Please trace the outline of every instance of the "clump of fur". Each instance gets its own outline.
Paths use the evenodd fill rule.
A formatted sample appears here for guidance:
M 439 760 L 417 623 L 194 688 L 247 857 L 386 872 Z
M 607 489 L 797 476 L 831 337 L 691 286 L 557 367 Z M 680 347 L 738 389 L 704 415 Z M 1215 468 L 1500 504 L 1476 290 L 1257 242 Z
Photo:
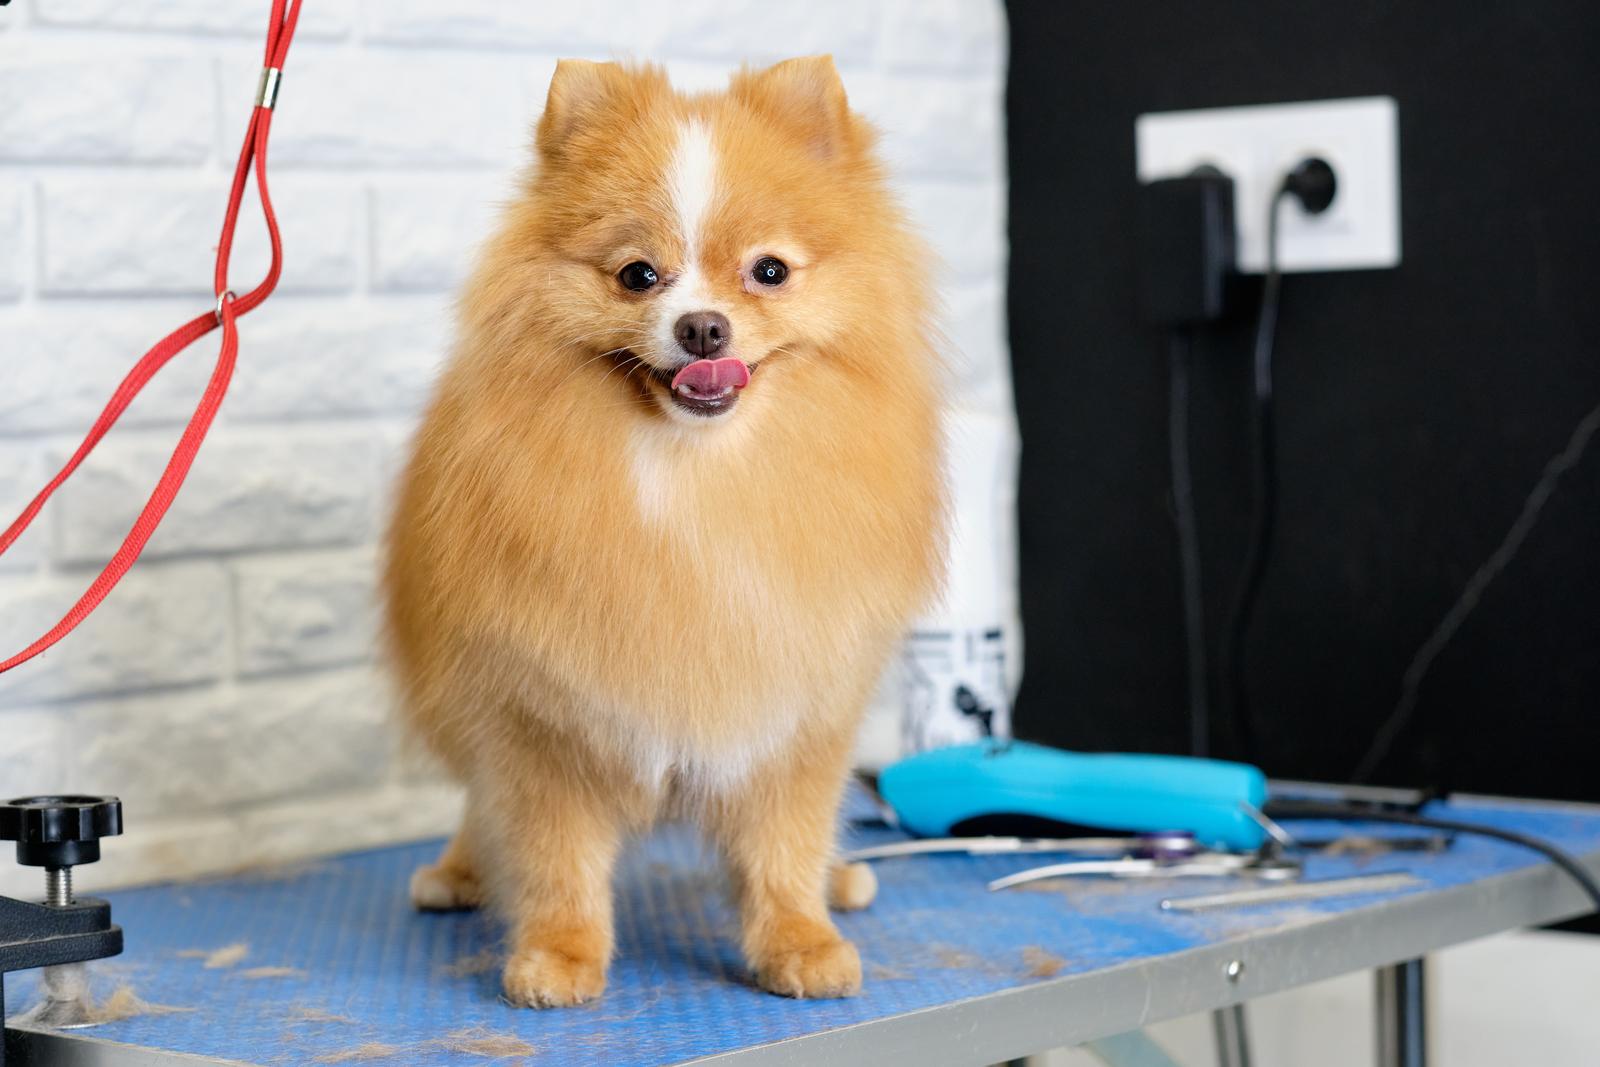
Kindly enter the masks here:
M 292 978 L 305 977 L 307 973 L 303 969 L 285 966 L 263 966 L 247 969 L 237 972 L 238 977 L 246 979 L 256 980 L 278 978 Z
M 340 1064 L 362 1062 L 394 1058 L 405 1051 L 402 1047 L 378 1042 L 369 1042 L 319 1056 L 313 1062 L 319 1064 Z
M 565 61 L 558 66 L 537 137 L 537 164 L 488 244 L 463 299 L 458 345 L 415 443 L 390 535 L 385 583 L 388 629 L 410 727 L 468 786 L 466 822 L 437 864 L 414 876 L 413 899 L 431 909 L 497 903 L 512 921 L 502 985 L 510 1002 L 536 1006 L 574 1005 L 600 994 L 613 943 L 609 877 L 622 839 L 669 809 L 694 817 L 728 858 L 749 964 L 766 989 L 793 996 L 845 996 L 860 987 L 860 960 L 827 916 L 827 894 L 858 908 L 871 899 L 870 873 L 831 874 L 835 817 L 859 715 L 907 622 L 937 587 L 943 539 L 936 359 L 929 325 L 931 261 L 889 192 L 867 125 L 852 112 L 830 59 L 813 57 L 736 75 L 726 93 L 674 93 L 660 69 Z M 686 358 L 673 333 L 685 310 L 724 314 L 732 334 L 721 353 L 755 369 L 734 403 L 712 418 L 690 413 L 669 383 Z M 638 292 L 620 282 L 629 263 L 647 263 L 659 283 Z M 781 285 L 761 283 L 751 266 L 770 256 L 787 266 Z
M 431 1043 L 444 1050 L 463 1053 L 488 1058 L 504 1058 L 533 1055 L 536 1051 L 534 1046 L 513 1034 L 495 1032 L 483 1027 L 474 1027 L 454 1031 Z
M 237 942 L 213 950 L 201 949 L 189 949 L 179 950 L 177 954 L 180 958 L 196 958 L 204 961 L 203 966 L 207 969 L 226 969 L 235 966 L 249 954 L 250 946 L 245 942 Z
M 148 1015 L 160 1015 L 191 1011 L 195 1009 L 149 1002 L 138 996 L 130 985 L 120 985 L 102 1002 L 96 997 L 92 988 L 90 972 L 86 964 L 76 963 L 43 968 L 41 972 L 41 1000 L 11 1020 L 19 1025 L 51 1029 L 74 1028 L 98 1025 Z
M 1025 946 L 1022 951 L 1022 959 L 1026 974 L 1032 977 L 1049 978 L 1058 975 L 1066 964 L 1065 960 L 1039 946 Z

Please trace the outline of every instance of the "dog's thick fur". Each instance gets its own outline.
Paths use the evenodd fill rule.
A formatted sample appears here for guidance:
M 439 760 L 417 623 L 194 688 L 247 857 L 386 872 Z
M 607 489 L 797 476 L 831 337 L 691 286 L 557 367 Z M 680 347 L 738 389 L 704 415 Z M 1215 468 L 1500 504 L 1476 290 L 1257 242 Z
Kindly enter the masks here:
M 657 68 L 563 61 L 537 132 L 537 163 L 485 250 L 463 298 L 458 346 L 419 433 L 391 530 L 385 580 L 390 638 L 410 726 L 468 787 L 467 818 L 437 864 L 416 872 L 412 896 L 424 908 L 498 903 L 512 923 L 503 989 L 519 1005 L 568 1006 L 600 994 L 613 944 L 610 874 L 622 840 L 668 810 L 695 818 L 726 855 L 741 912 L 743 951 L 763 987 L 790 996 L 844 996 L 860 988 L 859 957 L 831 922 L 825 905 L 864 906 L 875 889 L 867 870 L 832 867 L 836 814 L 859 716 L 907 621 L 937 587 L 943 546 L 936 361 L 929 329 L 932 263 L 888 192 L 867 125 L 851 112 L 831 59 L 814 57 L 736 75 L 725 93 L 679 95 Z M 667 383 L 686 360 L 664 316 L 700 302 L 728 316 L 736 355 L 755 371 L 730 412 L 710 417 L 685 412 Z M 636 260 L 652 263 L 662 283 L 642 294 L 619 285 L 618 270 Z M 775 255 L 790 268 L 781 287 L 753 283 L 750 263 Z

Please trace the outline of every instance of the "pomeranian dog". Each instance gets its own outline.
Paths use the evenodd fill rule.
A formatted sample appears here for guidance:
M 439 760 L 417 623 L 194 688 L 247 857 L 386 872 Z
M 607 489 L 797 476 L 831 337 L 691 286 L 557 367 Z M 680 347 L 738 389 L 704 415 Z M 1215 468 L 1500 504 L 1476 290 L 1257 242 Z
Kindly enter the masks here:
M 861 986 L 859 954 L 831 922 L 827 907 L 865 907 L 877 889 L 869 871 L 835 863 L 836 818 L 859 718 L 908 621 L 937 589 L 944 541 L 938 361 L 930 325 L 932 261 L 890 193 L 869 126 L 851 110 L 831 58 L 815 56 L 735 75 L 724 93 L 678 94 L 656 67 L 561 61 L 536 134 L 536 163 L 484 250 L 461 303 L 458 344 L 418 434 L 390 534 L 385 580 L 388 629 L 409 725 L 467 786 L 465 821 L 436 864 L 415 872 L 411 896 L 421 909 L 498 905 L 510 924 L 503 990 L 519 1006 L 571 1006 L 601 994 L 613 946 L 611 870 L 624 840 L 664 814 L 695 819 L 727 861 L 750 971 L 765 990 L 796 997 L 848 996 Z

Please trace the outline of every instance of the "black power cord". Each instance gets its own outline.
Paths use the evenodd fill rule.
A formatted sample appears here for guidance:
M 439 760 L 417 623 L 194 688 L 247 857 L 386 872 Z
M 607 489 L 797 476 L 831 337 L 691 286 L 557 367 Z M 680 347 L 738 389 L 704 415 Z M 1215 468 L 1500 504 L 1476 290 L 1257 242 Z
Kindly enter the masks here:
M 1415 713 L 1421 685 L 1434 661 L 1453 638 L 1495 578 L 1511 563 L 1534 527 L 1544 507 L 1556 489 L 1562 476 L 1579 463 L 1600 425 L 1600 405 L 1595 406 L 1574 428 L 1565 447 L 1547 463 L 1541 476 L 1523 504 L 1522 510 L 1496 549 L 1468 581 L 1452 606 L 1414 655 L 1402 677 L 1401 693 L 1392 711 L 1377 730 L 1367 750 L 1350 777 L 1355 784 L 1370 781 Z
M 1204 616 L 1201 577 L 1201 556 L 1194 500 L 1189 437 L 1191 338 L 1186 327 L 1173 328 L 1169 337 L 1169 455 L 1174 515 L 1178 541 L 1187 661 L 1190 754 L 1201 757 L 1209 755 L 1210 742 L 1209 675 L 1206 659 Z
M 1245 643 L 1269 559 L 1277 506 L 1277 477 L 1273 413 L 1274 403 L 1273 362 L 1282 280 L 1279 259 L 1279 218 L 1282 201 L 1293 196 L 1308 213 L 1319 214 L 1333 202 L 1337 187 L 1335 174 L 1328 162 L 1312 156 L 1303 160 L 1284 176 L 1270 201 L 1267 220 L 1266 265 L 1253 352 L 1252 459 L 1252 520 L 1246 556 L 1220 649 L 1221 669 L 1219 688 L 1241 757 L 1249 762 L 1255 759 L 1255 729 L 1248 702 L 1244 656 Z
M 1202 166 L 1184 175 L 1147 182 L 1141 186 L 1138 236 L 1141 268 L 1141 310 L 1145 319 L 1166 329 L 1168 344 L 1169 389 L 1168 419 L 1171 496 L 1179 550 L 1184 631 L 1187 651 L 1187 696 L 1191 755 L 1202 756 L 1209 754 L 1211 729 L 1201 578 L 1201 560 L 1190 457 L 1189 424 L 1192 332 L 1197 326 L 1223 318 L 1235 273 L 1234 182 L 1215 167 Z
M 1264 809 L 1266 815 L 1275 820 L 1304 819 L 1377 822 L 1421 827 L 1497 839 L 1540 853 L 1570 876 L 1590 898 L 1595 910 L 1600 911 L 1600 883 L 1570 854 L 1549 842 L 1516 832 L 1480 824 L 1430 816 L 1414 812 L 1372 807 L 1360 804 L 1338 804 L 1293 800 L 1268 801 Z

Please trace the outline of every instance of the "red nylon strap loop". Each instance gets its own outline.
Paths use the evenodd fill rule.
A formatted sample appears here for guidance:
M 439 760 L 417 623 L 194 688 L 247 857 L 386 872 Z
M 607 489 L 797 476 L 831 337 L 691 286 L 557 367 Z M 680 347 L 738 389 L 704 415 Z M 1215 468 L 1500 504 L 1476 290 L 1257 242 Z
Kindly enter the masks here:
M 179 491 L 220 406 L 233 373 L 238 346 L 237 319 L 265 301 L 280 280 L 282 249 L 277 221 L 270 200 L 266 178 L 266 152 L 273 111 L 259 105 L 253 109 L 233 178 L 218 249 L 215 275 L 216 309 L 187 322 L 152 347 L 123 379 L 79 448 L 0 537 L 0 555 L 10 548 L 58 488 L 74 473 L 149 381 L 177 354 L 220 325 L 223 339 L 212 376 L 151 495 L 117 551 L 78 601 L 54 627 L 19 653 L 0 662 L 0 672 L 7 671 L 45 651 L 81 623 L 105 598 L 138 558 Z M 271 265 L 264 280 L 242 297 L 229 294 L 227 272 L 238 216 L 252 167 L 271 246 Z M 273 0 L 263 65 L 282 69 L 299 14 L 300 1 Z

